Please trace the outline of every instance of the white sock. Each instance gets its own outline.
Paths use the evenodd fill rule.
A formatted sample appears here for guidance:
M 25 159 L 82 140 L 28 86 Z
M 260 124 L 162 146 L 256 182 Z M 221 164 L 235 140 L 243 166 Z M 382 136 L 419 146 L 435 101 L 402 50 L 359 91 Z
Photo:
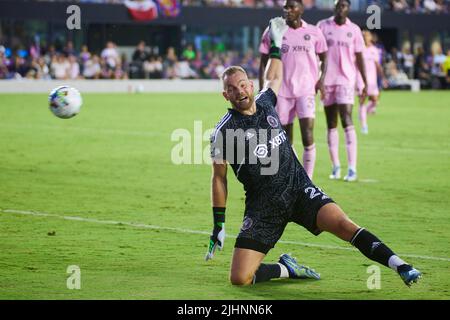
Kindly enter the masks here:
M 398 256 L 394 255 L 393 255 L 389 258 L 388 263 L 389 267 L 395 271 L 397 271 L 397 267 L 398 267 L 404 264 L 408 264 L 406 262 L 401 259 Z
M 280 278 L 289 278 L 289 273 L 287 269 L 283 264 L 279 263 L 277 263 L 280 267 L 281 271 L 280 276 Z

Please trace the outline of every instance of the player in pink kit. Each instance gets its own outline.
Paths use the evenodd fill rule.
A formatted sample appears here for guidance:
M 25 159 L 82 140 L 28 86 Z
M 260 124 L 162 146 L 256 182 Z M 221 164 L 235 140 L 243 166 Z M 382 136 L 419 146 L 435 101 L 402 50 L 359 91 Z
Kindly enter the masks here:
M 381 51 L 373 44 L 372 37 L 372 33 L 364 29 L 363 34 L 365 45 L 363 52 L 363 56 L 365 64 L 366 77 L 367 81 L 367 90 L 368 102 L 360 104 L 359 109 L 359 117 L 361 125 L 361 132 L 368 135 L 367 113 L 374 113 L 379 98 L 378 79 L 378 75 L 382 77 L 383 81 L 383 85 L 386 81 L 383 70 L 380 64 Z M 364 83 L 360 74 L 358 71 L 357 82 L 357 87 L 358 95 L 361 96 Z
M 337 128 L 338 114 L 340 115 L 342 126 L 344 127 L 348 162 L 348 173 L 344 178 L 345 181 L 353 181 L 357 180 L 356 166 L 357 160 L 357 139 L 355 130 L 352 119 L 352 111 L 354 100 L 357 67 L 361 73 L 365 85 L 362 91 L 361 99 L 364 101 L 366 94 L 366 80 L 364 64 L 362 54 L 364 45 L 361 31 L 359 27 L 347 18 L 350 6 L 350 0 L 337 0 L 335 4 L 335 15 L 319 22 L 318 26 L 322 31 L 326 39 L 328 47 L 327 57 L 328 63 L 324 81 L 325 89 L 324 103 L 328 130 L 328 146 L 331 159 L 333 164 L 332 173 L 329 179 L 340 179 L 339 140 L 339 136 Z
M 326 54 L 327 48 L 325 39 L 320 29 L 313 25 L 306 23 L 302 18 L 304 8 L 301 0 L 286 0 L 283 7 L 284 17 L 289 28 L 284 35 L 282 44 L 283 80 L 278 97 L 276 108 L 282 125 L 288 136 L 289 141 L 293 146 L 293 122 L 296 115 L 299 119 L 304 150 L 303 155 L 303 165 L 308 175 L 312 180 L 316 156 L 316 150 L 313 135 L 315 112 L 315 95 L 318 90 L 324 95 L 324 79 L 326 64 Z M 260 48 L 261 60 L 259 78 L 260 88 L 264 87 L 263 81 L 264 71 L 268 60 L 270 47 L 270 41 L 267 28 L 262 37 Z M 322 63 L 321 66 L 322 74 L 319 79 L 319 58 Z

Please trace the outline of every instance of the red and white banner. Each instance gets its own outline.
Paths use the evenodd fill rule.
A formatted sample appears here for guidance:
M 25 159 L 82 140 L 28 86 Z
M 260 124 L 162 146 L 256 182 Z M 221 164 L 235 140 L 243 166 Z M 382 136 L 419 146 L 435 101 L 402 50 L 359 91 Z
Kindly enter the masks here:
M 155 19 L 158 17 L 158 10 L 157 6 L 154 1 L 150 0 L 146 0 L 136 1 L 126 0 L 124 3 L 133 19 L 139 21 L 147 21 Z

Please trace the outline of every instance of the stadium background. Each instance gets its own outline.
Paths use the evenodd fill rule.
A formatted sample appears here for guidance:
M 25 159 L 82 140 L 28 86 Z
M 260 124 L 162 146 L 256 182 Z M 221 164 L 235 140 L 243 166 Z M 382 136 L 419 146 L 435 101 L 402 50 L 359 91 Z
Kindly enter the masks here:
M 243 64 L 255 77 L 259 63 L 258 47 L 260 35 L 270 18 L 282 14 L 274 1 L 190 1 L 182 4 L 178 15 L 162 16 L 148 22 L 136 22 L 121 1 L 0 1 L 0 78 L 0 89 L 16 87 L 0 96 L 0 299 L 419 299 L 450 299 L 448 208 L 450 90 L 424 90 L 448 87 L 450 35 L 448 1 L 402 1 L 382 2 L 381 29 L 374 31 L 384 52 L 383 62 L 392 90 L 383 91 L 377 115 L 369 120 L 371 133 L 367 136 L 358 135 L 359 182 L 354 184 L 328 180 L 329 162 L 325 134 L 325 119 L 319 102 L 315 135 L 318 155 L 314 180 L 343 207 L 356 222 L 368 227 L 424 273 L 424 279 L 410 290 L 391 270 L 382 268 L 381 289 L 371 291 L 367 286 L 367 269 L 372 264 L 346 244 L 327 234 L 317 238 L 294 226 L 288 226 L 281 242 L 269 253 L 268 260 L 273 261 L 283 252 L 289 252 L 322 273 L 322 281 L 276 281 L 249 288 L 232 288 L 227 279 L 234 238 L 242 223 L 243 195 L 241 186 L 230 175 L 225 248 L 206 264 L 204 256 L 212 223 L 209 195 L 210 169 L 208 165 L 173 165 L 170 154 L 176 142 L 170 139 L 175 130 L 184 129 L 207 150 L 209 142 L 193 128 L 201 120 L 203 130 L 213 128 L 228 106 L 215 87 L 208 93 L 151 93 L 145 91 L 172 83 L 177 91 L 194 87 L 201 80 L 185 80 L 181 78 L 196 78 L 218 85 L 217 75 L 230 63 Z M 84 101 L 81 113 L 71 120 L 56 119 L 48 110 L 47 93 L 24 94 L 31 86 L 52 87 L 68 81 L 78 88 L 110 89 L 102 94 L 81 90 Z M 313 23 L 332 15 L 332 1 L 309 1 L 304 20 Z M 67 30 L 67 6 L 75 3 L 81 8 L 81 30 Z M 368 15 L 364 11 L 369 2 L 353 1 L 350 18 L 363 27 Z M 145 90 L 140 94 L 119 93 L 116 89 L 127 78 L 143 83 Z M 81 268 L 81 290 L 70 290 L 66 285 L 71 264 Z M 422 83 L 420 92 L 411 92 L 410 79 L 417 79 Z M 144 41 L 146 53 L 133 56 L 140 41 Z M 302 150 L 297 123 L 294 136 L 297 150 Z M 341 142 L 341 161 L 344 157 L 345 145 Z
M 81 8 L 81 30 L 68 30 L 66 26 L 68 1 L 2 1 L 0 15 L 0 78 L 55 78 L 59 79 L 100 78 L 104 79 L 145 78 L 189 78 L 216 79 L 225 66 L 232 64 L 244 65 L 252 77 L 256 77 L 259 65 L 258 48 L 261 34 L 269 18 L 281 14 L 280 1 L 180 1 L 177 8 L 149 22 L 134 22 L 122 1 L 75 1 Z M 447 88 L 450 53 L 450 34 L 449 1 L 440 0 L 414 1 L 361 1 L 352 2 L 350 18 L 363 28 L 369 15 L 365 12 L 368 5 L 377 4 L 382 10 L 381 19 L 382 29 L 375 30 L 377 45 L 383 52 L 382 62 L 391 88 L 408 86 L 408 79 L 419 79 L 423 88 Z M 305 2 L 306 10 L 304 18 L 308 23 L 315 23 L 331 15 L 333 2 L 329 0 L 311 1 Z

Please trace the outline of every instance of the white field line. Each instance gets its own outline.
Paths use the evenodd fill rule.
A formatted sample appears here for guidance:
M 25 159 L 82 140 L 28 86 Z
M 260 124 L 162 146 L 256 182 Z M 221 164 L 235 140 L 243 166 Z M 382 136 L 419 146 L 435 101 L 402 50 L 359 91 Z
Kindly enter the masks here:
M 377 183 L 380 181 L 373 179 L 359 179 L 360 182 L 365 183 Z
M 175 232 L 206 235 L 210 235 L 210 232 L 187 229 L 183 228 L 165 227 L 160 226 L 137 223 L 119 221 L 109 220 L 102 220 L 72 216 L 59 215 L 41 212 L 17 210 L 5 209 L 0 209 L 0 213 L 7 214 L 15 214 L 55 218 L 74 221 L 88 222 L 101 224 L 116 225 L 121 225 L 139 228 L 170 231 Z M 279 243 L 298 245 L 309 247 L 314 247 L 324 249 L 357 251 L 357 249 L 350 247 L 343 247 L 339 246 L 315 244 L 302 242 L 284 240 L 280 240 Z M 428 260 L 446 261 L 450 263 L 450 258 L 437 257 L 412 254 L 399 254 L 399 256 Z M 227 234 L 227 238 L 236 238 L 237 235 Z

